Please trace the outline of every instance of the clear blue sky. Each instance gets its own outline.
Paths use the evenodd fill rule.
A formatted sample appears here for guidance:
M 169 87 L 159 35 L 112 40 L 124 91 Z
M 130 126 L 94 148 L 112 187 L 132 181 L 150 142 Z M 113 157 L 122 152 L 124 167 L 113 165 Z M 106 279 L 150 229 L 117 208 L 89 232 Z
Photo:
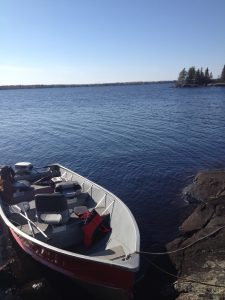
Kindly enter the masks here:
M 169 80 L 177 79 L 179 71 L 184 67 L 188 68 L 193 65 L 197 67 L 209 68 L 216 79 L 220 74 L 225 63 L 225 0 L 114 0 L 0 0 L 0 85 L 9 84 L 93 83 L 131 81 L 146 81 Z

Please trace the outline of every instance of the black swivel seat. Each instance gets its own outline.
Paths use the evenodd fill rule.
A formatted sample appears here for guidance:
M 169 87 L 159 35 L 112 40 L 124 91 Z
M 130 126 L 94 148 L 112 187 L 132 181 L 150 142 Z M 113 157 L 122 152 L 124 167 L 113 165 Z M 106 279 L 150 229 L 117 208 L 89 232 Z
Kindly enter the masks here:
M 35 195 L 35 201 L 37 214 L 37 218 L 39 222 L 43 222 L 48 224 L 57 225 L 63 224 L 67 223 L 70 217 L 69 209 L 68 208 L 67 201 L 66 197 L 62 194 L 58 193 L 53 193 L 51 194 L 39 194 Z

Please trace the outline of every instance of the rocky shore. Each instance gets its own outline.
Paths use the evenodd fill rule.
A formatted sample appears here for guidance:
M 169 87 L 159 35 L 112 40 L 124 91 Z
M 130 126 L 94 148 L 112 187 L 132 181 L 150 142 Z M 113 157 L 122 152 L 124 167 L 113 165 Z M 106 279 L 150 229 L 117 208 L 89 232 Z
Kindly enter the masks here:
M 170 259 L 177 272 L 177 278 L 173 285 L 178 295 L 176 299 L 182 300 L 209 299 L 213 299 L 220 300 L 225 299 L 225 170 L 216 170 L 211 171 L 199 172 L 196 176 L 192 184 L 184 189 L 184 196 L 186 200 L 195 205 L 195 209 L 187 219 L 180 225 L 180 235 L 174 240 L 167 245 L 167 251 L 178 251 L 169 254 Z

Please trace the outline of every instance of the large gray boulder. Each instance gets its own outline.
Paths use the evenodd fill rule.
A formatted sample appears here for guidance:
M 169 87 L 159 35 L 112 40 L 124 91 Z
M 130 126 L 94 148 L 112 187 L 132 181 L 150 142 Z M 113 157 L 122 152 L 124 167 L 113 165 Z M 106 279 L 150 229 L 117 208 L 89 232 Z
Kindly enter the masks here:
M 198 201 L 198 205 L 189 217 L 180 225 L 180 236 L 166 246 L 168 251 L 183 249 L 182 251 L 178 251 L 169 255 L 172 263 L 176 269 L 178 277 L 174 285 L 175 289 L 179 294 L 178 300 L 199 299 L 224 299 L 225 291 L 225 171 L 214 170 L 214 171 L 199 172 L 195 178 L 192 184 L 185 189 L 185 198 Z

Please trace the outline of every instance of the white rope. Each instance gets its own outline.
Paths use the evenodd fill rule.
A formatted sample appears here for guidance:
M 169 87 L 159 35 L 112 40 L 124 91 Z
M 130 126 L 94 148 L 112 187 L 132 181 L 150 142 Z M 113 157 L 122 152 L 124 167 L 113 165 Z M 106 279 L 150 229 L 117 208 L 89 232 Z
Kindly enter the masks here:
M 162 268 L 145 257 L 146 261 L 152 265 L 157 269 L 163 273 L 168 275 L 172 277 L 182 281 L 184 282 L 188 282 L 200 284 L 202 285 L 215 287 L 220 288 L 225 288 L 225 285 L 215 284 L 204 282 L 193 279 L 188 279 L 188 277 L 181 277 L 171 273 Z
M 136 251 L 136 253 L 140 254 L 157 255 L 164 255 L 176 253 L 180 251 L 182 251 L 192 246 L 198 242 L 203 240 L 211 236 L 222 229 L 225 228 L 225 224 L 224 226 L 222 226 L 218 228 L 209 234 L 200 238 L 197 240 L 186 246 L 175 250 L 164 252 L 152 252 L 140 251 Z

